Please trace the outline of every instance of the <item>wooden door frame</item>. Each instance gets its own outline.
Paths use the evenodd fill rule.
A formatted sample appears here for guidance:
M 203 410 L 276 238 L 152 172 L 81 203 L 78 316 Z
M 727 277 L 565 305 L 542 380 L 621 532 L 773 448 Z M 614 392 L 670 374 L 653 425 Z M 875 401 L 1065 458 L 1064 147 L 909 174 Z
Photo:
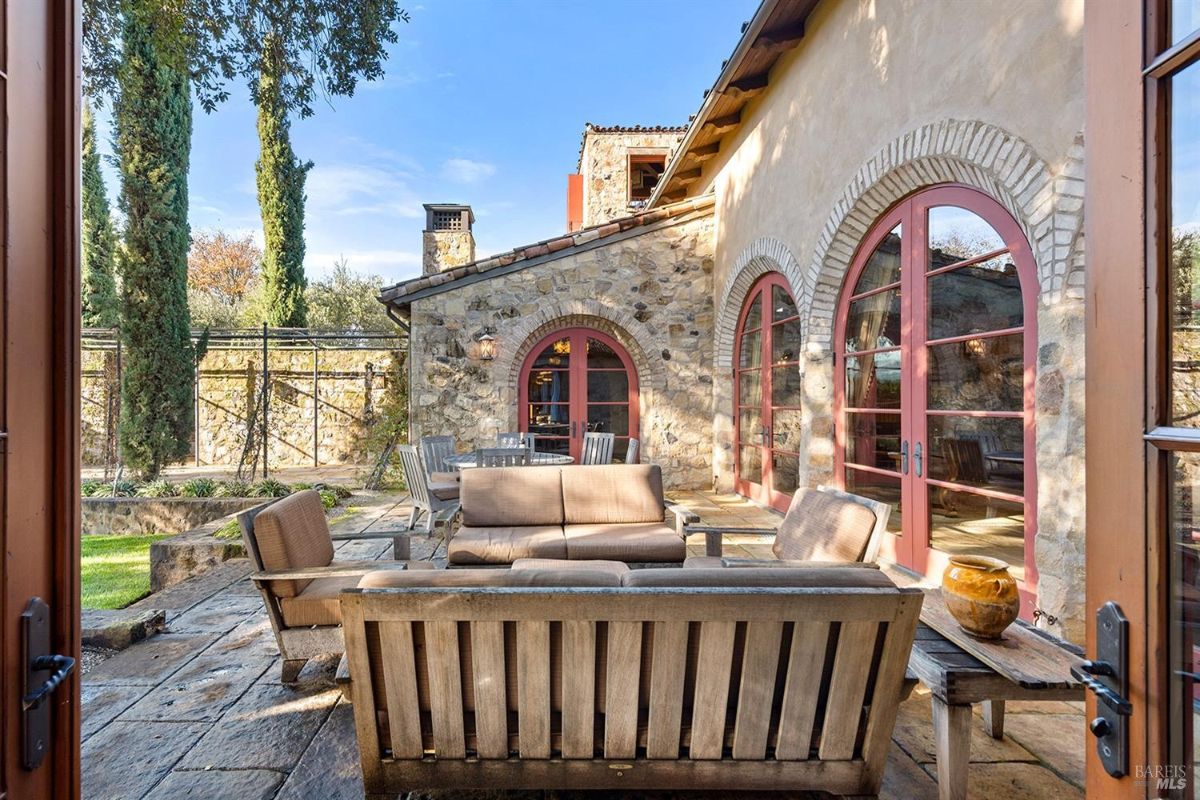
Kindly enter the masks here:
M 526 354 L 518 379 L 518 431 L 527 432 L 529 428 L 527 409 L 529 402 L 528 383 L 534 362 L 546 347 L 559 339 L 568 338 L 572 343 L 572 357 L 578 352 L 584 353 L 583 362 L 577 362 L 573 357 L 567 368 L 569 390 L 568 415 L 571 422 L 581 422 L 576 436 L 568 436 L 570 454 L 578 463 L 582 453 L 583 434 L 586 430 L 587 412 L 586 381 L 587 377 L 586 338 L 597 339 L 611 348 L 621 361 L 628 377 L 628 438 L 640 438 L 640 388 L 638 371 L 627 349 L 612 335 L 591 327 L 574 325 L 559 328 L 541 337 Z M 585 345 L 581 351 L 577 344 Z
M 1162 167 L 1154 147 L 1163 119 L 1146 115 L 1147 103 L 1154 101 L 1142 77 L 1149 26 L 1141 3 L 1086 3 L 1084 28 L 1087 150 L 1085 162 L 1086 338 L 1086 637 L 1089 654 L 1095 656 L 1096 608 L 1115 599 L 1130 621 L 1128 640 L 1130 699 L 1136 708 L 1129 720 L 1129 766 L 1168 763 L 1167 738 L 1166 614 L 1161 590 L 1166 556 L 1154 532 L 1165 510 L 1148 500 L 1155 455 L 1143 436 L 1162 402 L 1153 377 L 1153 363 L 1162 348 L 1157 338 L 1158 321 L 1152 311 L 1160 283 L 1148 264 L 1161 263 L 1157 224 L 1146 224 L 1164 212 L 1154 176 Z M 1089 736 L 1085 777 L 1089 798 L 1149 797 L 1153 787 L 1136 787 L 1132 775 L 1119 780 L 1106 776 Z M 1087 718 L 1096 715 L 1095 698 L 1088 694 Z
M 769 271 L 757 278 L 744 296 L 735 329 L 732 375 L 733 387 L 734 471 L 734 492 L 786 513 L 793 496 L 774 489 L 774 465 L 772 455 L 776 449 L 774 445 L 773 360 L 773 344 L 774 328 L 777 323 L 796 318 L 788 316 L 782 320 L 775 320 L 770 288 L 777 286 L 783 288 L 799 312 L 796 296 L 786 276 L 776 271 Z M 771 445 L 767 445 L 765 438 L 759 443 L 761 466 L 761 482 L 757 483 L 741 478 L 740 382 L 740 363 L 741 343 L 747 316 L 757 294 L 761 298 L 760 345 L 760 412 L 765 430 L 771 430 Z M 802 406 L 798 402 L 794 407 L 798 409 Z
M 20 419 L 5 411 L 10 428 L 2 471 L 9 490 L 27 480 L 45 481 L 47 505 L 38 509 L 41 528 L 14 530 L 11 505 L 5 510 L 0 532 L 0 553 L 41 545 L 46 549 L 50 587 L 44 598 L 51 606 L 53 651 L 79 657 L 79 453 L 80 363 L 79 252 L 80 64 L 81 12 L 78 0 L 46 0 L 38 4 L 10 0 L 3 6 L 8 84 L 4 101 L 10 113 L 5 135 L 4 191 L 5 217 L 14 204 L 44 204 L 41 211 L 48 222 L 32 235 L 28 221 L 21 230 L 5 228 L 3 257 L 6 306 L 39 323 L 27 328 L 16 323 L 10 314 L 4 323 L 6 394 L 20 397 L 30 384 L 48 387 L 51 400 L 38 409 L 22 408 Z M 20 642 L 17 621 L 26 588 L 45 576 L 12 575 L 5 564 L 5 580 L 0 583 L 0 610 L 4 700 L 0 704 L 0 796 L 65 799 L 79 797 L 80 683 L 78 668 L 52 695 L 52 741 L 43 767 L 31 773 L 21 768 L 21 716 L 19 712 Z M 13 112 L 44 120 L 44 138 L 21 132 L 25 122 Z M 45 105 L 16 107 L 11 96 L 16 92 L 44 95 Z M 23 42 L 45 49 L 23 54 L 19 65 L 12 60 Z
M 1024 454 L 1023 508 L 1026 522 L 1023 545 L 1025 573 L 1020 585 L 1023 617 L 1030 618 L 1035 607 L 1038 576 L 1034 551 L 1037 532 L 1036 381 L 1038 339 L 1037 318 L 1039 286 L 1035 257 L 1022 228 L 998 200 L 976 188 L 958 184 L 942 184 L 919 188 L 897 201 L 875 221 L 857 249 L 843 283 L 834 317 L 835 374 L 834 378 L 835 472 L 839 485 L 845 488 L 846 402 L 845 392 L 846 320 L 854 287 L 874 252 L 897 225 L 901 225 L 901 279 L 881 291 L 901 291 L 901 406 L 894 412 L 880 408 L 881 413 L 898 413 L 901 418 L 901 437 L 915 448 L 917 442 L 923 445 L 925 466 L 923 478 L 916 475 L 915 466 L 907 474 L 877 470 L 900 478 L 903 527 L 899 542 L 892 536 L 887 556 L 923 574 L 940 574 L 948 562 L 948 556 L 931 548 L 929 527 L 918 529 L 917 522 L 928 518 L 928 465 L 932 456 L 928 449 L 927 415 L 928 336 L 915 324 L 917 310 L 926 308 L 927 282 L 926 256 L 927 212 L 934 207 L 954 207 L 969 211 L 991 226 L 1004 242 L 1018 272 L 1023 310 L 1022 336 L 1024 361 L 1022 421 Z

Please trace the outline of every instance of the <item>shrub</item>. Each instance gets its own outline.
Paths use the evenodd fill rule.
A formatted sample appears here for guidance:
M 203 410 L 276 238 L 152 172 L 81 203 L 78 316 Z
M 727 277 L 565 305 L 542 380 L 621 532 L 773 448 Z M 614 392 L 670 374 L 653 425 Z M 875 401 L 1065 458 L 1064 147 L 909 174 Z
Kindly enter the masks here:
M 327 510 L 333 509 L 338 504 L 339 499 L 333 491 L 326 489 L 321 489 L 319 492 L 323 507 Z
M 346 486 L 335 484 L 317 484 L 318 489 L 330 491 L 334 493 L 339 501 L 347 499 L 352 496 L 352 491 Z
M 229 520 L 219 528 L 213 532 L 213 536 L 218 539 L 225 540 L 236 540 L 241 538 L 241 528 L 236 518 Z
M 170 482 L 164 479 L 159 479 L 143 484 L 137 491 L 138 497 L 153 498 L 167 498 L 176 496 L 177 492 L 176 486 Z
M 306 490 L 314 488 L 314 485 L 312 483 L 304 482 L 299 482 L 291 484 L 291 488 L 293 492 L 297 492 Z
M 250 496 L 251 485 L 244 482 L 233 480 L 235 481 L 224 481 L 218 484 L 213 496 L 216 497 L 237 497 L 241 498 Z
M 205 498 L 215 496 L 218 485 L 216 481 L 210 478 L 194 478 L 183 483 L 180 488 L 180 493 L 182 497 Z
M 108 492 L 107 496 L 122 497 L 132 497 L 136 495 L 137 491 L 137 486 L 134 482 L 126 480 L 119 480 L 105 485 Z
M 291 489 L 285 484 L 277 480 L 267 478 L 253 485 L 250 490 L 249 496 L 254 497 L 274 498 L 285 497 L 291 493 Z
M 81 483 L 81 496 L 86 498 L 100 496 L 99 492 L 103 491 L 108 485 L 106 482 L 97 480 L 86 480 Z

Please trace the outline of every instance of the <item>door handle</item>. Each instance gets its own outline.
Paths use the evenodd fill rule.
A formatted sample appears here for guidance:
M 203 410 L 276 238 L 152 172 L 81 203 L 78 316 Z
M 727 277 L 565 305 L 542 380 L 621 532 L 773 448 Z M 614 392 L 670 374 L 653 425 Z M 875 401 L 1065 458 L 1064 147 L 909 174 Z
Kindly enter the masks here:
M 23 737 L 22 765 L 27 770 L 34 770 L 42 764 L 51 738 L 52 707 L 44 701 L 69 677 L 76 667 L 76 660 L 72 656 L 49 654 L 51 627 L 49 606 L 36 596 L 29 601 L 21 616 L 22 654 L 24 664 L 21 709 Z
M 923 467 L 922 444 L 918 441 L 915 445 L 913 457 L 915 469 L 915 473 L 917 477 L 922 477 Z
M 771 433 L 771 429 L 768 427 L 764 427 L 761 432 L 762 442 L 762 446 L 769 448 L 772 446 Z
M 901 445 L 900 456 L 901 454 L 901 474 L 908 474 L 909 468 L 909 442 L 905 439 Z
M 1097 715 L 1089 724 L 1089 729 L 1096 739 L 1096 748 L 1101 764 L 1109 775 L 1118 778 L 1128 774 L 1128 720 L 1135 709 L 1127 698 L 1128 692 L 1128 621 L 1115 603 L 1107 602 L 1096 612 L 1095 659 L 1082 661 L 1070 667 L 1070 674 L 1097 697 Z

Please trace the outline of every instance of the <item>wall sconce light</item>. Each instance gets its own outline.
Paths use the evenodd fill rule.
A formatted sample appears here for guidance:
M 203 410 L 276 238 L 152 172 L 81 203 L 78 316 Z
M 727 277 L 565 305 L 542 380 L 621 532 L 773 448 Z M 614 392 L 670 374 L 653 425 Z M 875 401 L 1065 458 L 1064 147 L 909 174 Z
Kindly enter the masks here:
M 496 342 L 494 337 L 490 334 L 485 332 L 477 338 L 479 359 L 485 361 L 490 361 L 494 360 L 496 353 Z

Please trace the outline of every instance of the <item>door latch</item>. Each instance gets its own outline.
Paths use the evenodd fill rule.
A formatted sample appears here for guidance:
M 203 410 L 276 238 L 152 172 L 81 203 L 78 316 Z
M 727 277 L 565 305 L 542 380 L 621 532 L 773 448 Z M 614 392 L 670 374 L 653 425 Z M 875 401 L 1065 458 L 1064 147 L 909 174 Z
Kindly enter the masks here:
M 905 439 L 901 445 L 900 455 L 901 457 L 901 473 L 907 475 L 909 470 L 909 442 Z
M 918 441 L 915 445 L 913 459 L 914 459 L 915 473 L 917 477 L 922 477 L 923 469 L 923 465 L 922 444 Z
M 1097 751 L 1102 765 L 1110 776 L 1118 778 L 1128 774 L 1128 720 L 1134 709 L 1128 698 L 1128 659 L 1127 646 L 1128 622 L 1118 606 L 1112 601 L 1106 603 L 1097 611 L 1096 632 L 1096 659 L 1082 661 L 1071 667 L 1071 675 L 1097 696 L 1097 715 L 1089 724 L 1089 729 L 1097 740 Z
M 50 654 L 50 610 L 47 604 L 36 596 L 30 600 L 21 616 L 22 654 L 24 665 L 21 708 L 23 733 L 22 765 L 27 770 L 37 769 L 43 761 L 51 738 L 51 706 L 45 701 L 75 669 L 76 661 L 72 656 Z

